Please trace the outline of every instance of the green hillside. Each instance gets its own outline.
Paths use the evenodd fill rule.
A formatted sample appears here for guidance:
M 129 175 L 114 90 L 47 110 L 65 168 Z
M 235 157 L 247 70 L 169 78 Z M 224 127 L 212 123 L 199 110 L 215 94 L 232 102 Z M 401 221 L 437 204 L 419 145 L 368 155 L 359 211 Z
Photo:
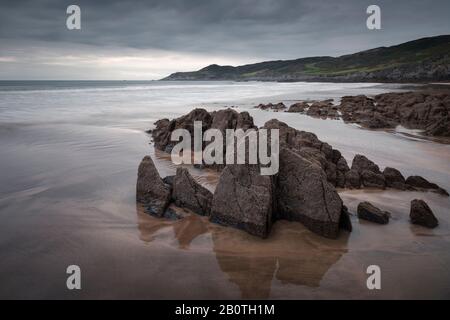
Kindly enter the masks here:
M 450 81 L 450 35 L 432 37 L 420 39 L 389 47 L 382 47 L 338 57 L 314 57 L 281 61 L 271 61 L 234 67 L 228 66 L 211 65 L 200 70 L 192 72 L 180 72 L 172 74 L 162 80 L 237 80 L 242 81 L 251 80 L 274 81 L 395 81 L 403 82 L 408 81 Z

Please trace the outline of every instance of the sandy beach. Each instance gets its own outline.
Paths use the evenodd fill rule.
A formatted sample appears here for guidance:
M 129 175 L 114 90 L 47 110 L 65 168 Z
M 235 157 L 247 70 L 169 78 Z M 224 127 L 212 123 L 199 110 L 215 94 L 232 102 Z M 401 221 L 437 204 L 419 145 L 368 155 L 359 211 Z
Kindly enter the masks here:
M 367 130 L 340 120 L 322 120 L 299 114 L 277 113 L 253 109 L 258 103 L 283 102 L 288 105 L 306 99 L 334 99 L 351 94 L 374 94 L 402 90 L 402 85 L 354 84 L 254 83 L 145 83 L 81 88 L 76 86 L 62 89 L 24 87 L 13 90 L 0 90 L 0 146 L 2 150 L 0 177 L 5 182 L 0 188 L 0 239 L 1 265 L 2 282 L 0 298 L 55 298 L 250 299 L 301 299 L 328 298 L 339 299 L 450 298 L 450 234 L 450 199 L 432 192 L 353 190 L 338 190 L 352 214 L 353 233 L 341 233 L 337 240 L 326 239 L 312 233 L 298 222 L 276 221 L 269 239 L 259 239 L 244 232 L 210 223 L 206 218 L 193 215 L 177 222 L 149 216 L 135 200 L 137 166 L 145 155 L 152 156 L 162 177 L 176 171 L 167 154 L 155 150 L 147 133 L 157 119 L 178 117 L 196 107 L 216 110 L 233 104 L 237 111 L 249 111 L 258 126 L 275 117 L 295 128 L 315 133 L 322 140 L 339 149 L 349 163 L 355 154 L 364 154 L 383 168 L 387 166 L 398 168 L 405 175 L 418 174 L 450 191 L 450 145 L 443 141 L 426 139 L 408 130 Z M 439 227 L 432 230 L 409 224 L 409 202 L 416 198 L 424 199 L 430 206 L 439 220 Z M 390 225 L 382 226 L 359 220 L 355 214 L 357 203 L 368 200 L 393 214 Z M 65 289 L 65 267 L 70 264 L 79 264 L 83 271 L 83 291 L 71 292 Z M 378 291 L 367 291 L 365 269 L 372 264 L 378 264 L 383 271 L 383 288 Z M 195 179 L 213 191 L 219 178 L 216 172 L 188 168 Z

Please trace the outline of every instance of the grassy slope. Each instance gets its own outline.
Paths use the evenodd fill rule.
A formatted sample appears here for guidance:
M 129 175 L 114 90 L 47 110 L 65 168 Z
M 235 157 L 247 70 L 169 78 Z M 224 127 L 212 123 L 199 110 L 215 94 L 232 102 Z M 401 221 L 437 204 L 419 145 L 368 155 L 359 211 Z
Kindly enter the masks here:
M 404 66 L 412 66 L 429 61 L 436 61 L 440 64 L 450 65 L 450 35 L 441 36 L 421 39 L 390 47 L 382 47 L 335 58 L 331 57 L 316 57 L 282 61 L 271 61 L 235 67 L 212 65 L 195 72 L 177 73 L 165 78 L 170 80 L 177 79 L 232 79 L 237 80 L 256 79 L 310 77 L 330 77 L 351 75 L 356 73 L 381 71 Z

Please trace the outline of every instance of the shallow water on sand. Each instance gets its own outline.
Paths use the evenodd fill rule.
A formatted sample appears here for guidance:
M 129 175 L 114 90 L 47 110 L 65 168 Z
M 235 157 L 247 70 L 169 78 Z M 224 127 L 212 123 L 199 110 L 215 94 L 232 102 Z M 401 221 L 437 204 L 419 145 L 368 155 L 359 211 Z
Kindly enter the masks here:
M 392 213 L 393 218 L 387 226 L 376 225 L 351 217 L 354 228 L 353 233 L 342 232 L 338 240 L 324 239 L 310 232 L 298 223 L 278 221 L 268 239 L 258 239 L 241 231 L 212 224 L 203 217 L 193 216 L 177 221 L 157 219 L 147 215 L 135 201 L 136 168 L 145 154 L 152 154 L 162 175 L 171 174 L 175 169 L 165 154 L 154 151 L 145 132 L 156 119 L 187 113 L 194 106 L 203 106 L 211 110 L 227 105 L 239 105 L 238 110 L 249 110 L 259 126 L 274 116 L 299 129 L 316 133 L 320 139 L 340 150 L 349 162 L 356 153 L 362 153 L 380 165 L 397 167 L 404 175 L 419 174 L 450 191 L 450 146 L 395 132 L 365 130 L 334 120 L 320 120 L 296 114 L 266 112 L 250 108 L 258 103 L 333 98 L 349 94 L 370 94 L 398 90 L 399 86 L 379 86 L 368 84 L 180 83 L 65 83 L 57 86 L 53 83 L 0 85 L 0 220 L 0 298 L 275 298 L 450 298 L 450 199 L 433 193 L 389 191 L 341 191 L 341 196 L 352 213 L 361 200 L 367 200 Z M 409 201 L 415 198 L 425 199 L 441 222 L 434 231 L 411 225 L 408 220 Z M 82 291 L 67 291 L 65 268 L 71 264 L 80 265 L 82 272 Z M 365 269 L 372 264 L 380 265 L 382 272 L 382 290 L 367 291 Z M 216 174 L 189 168 L 195 178 L 212 190 L 217 182 Z

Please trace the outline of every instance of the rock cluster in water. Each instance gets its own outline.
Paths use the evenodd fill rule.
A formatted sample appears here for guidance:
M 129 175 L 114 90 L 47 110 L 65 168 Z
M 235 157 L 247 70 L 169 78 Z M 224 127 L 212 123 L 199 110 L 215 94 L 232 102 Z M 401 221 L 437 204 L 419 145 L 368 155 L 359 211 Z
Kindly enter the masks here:
M 372 129 L 381 129 L 394 128 L 398 125 L 402 125 L 407 128 L 423 130 L 424 134 L 430 136 L 450 137 L 450 94 L 431 91 L 429 92 L 416 92 L 386 93 L 377 95 L 372 98 L 363 95 L 342 97 L 341 101 L 339 105 L 334 105 L 331 100 L 308 102 L 301 102 L 291 105 L 286 112 L 301 113 L 314 117 L 335 119 L 342 118 L 345 122 L 356 123 L 364 127 Z M 273 109 L 265 107 L 267 105 L 259 105 L 258 108 L 265 110 Z
M 172 217 L 177 215 L 168 208 L 171 203 L 208 217 L 214 222 L 242 229 L 251 234 L 265 238 L 269 235 L 273 223 L 280 219 L 300 222 L 312 231 L 325 237 L 336 238 L 340 229 L 352 230 L 348 212 L 335 188 L 393 188 L 403 190 L 428 190 L 446 194 L 445 190 L 421 177 L 414 176 L 406 178 L 395 168 L 386 168 L 382 172 L 375 163 L 361 155 L 355 155 L 350 168 L 340 152 L 320 140 L 313 133 L 297 130 L 278 120 L 272 119 L 262 127 L 268 129 L 279 129 L 280 144 L 279 171 L 275 176 L 261 176 L 259 165 L 222 165 L 215 168 L 222 171 L 214 194 L 194 180 L 186 168 L 177 168 L 176 175 L 161 179 L 150 157 L 146 156 L 139 165 L 137 187 L 137 200 L 146 206 L 150 214 L 160 217 Z M 195 109 L 188 114 L 173 120 L 164 119 L 156 122 L 156 128 L 151 132 L 156 148 L 169 153 L 173 147 L 170 137 L 172 131 L 179 128 L 186 129 L 192 133 L 194 121 L 203 121 L 204 131 L 210 128 L 225 129 L 256 129 L 251 116 L 246 112 L 240 113 L 232 109 L 225 109 L 209 113 L 203 109 Z M 378 212 L 366 205 L 361 208 L 361 216 L 377 222 L 388 221 L 388 217 L 382 212 Z

